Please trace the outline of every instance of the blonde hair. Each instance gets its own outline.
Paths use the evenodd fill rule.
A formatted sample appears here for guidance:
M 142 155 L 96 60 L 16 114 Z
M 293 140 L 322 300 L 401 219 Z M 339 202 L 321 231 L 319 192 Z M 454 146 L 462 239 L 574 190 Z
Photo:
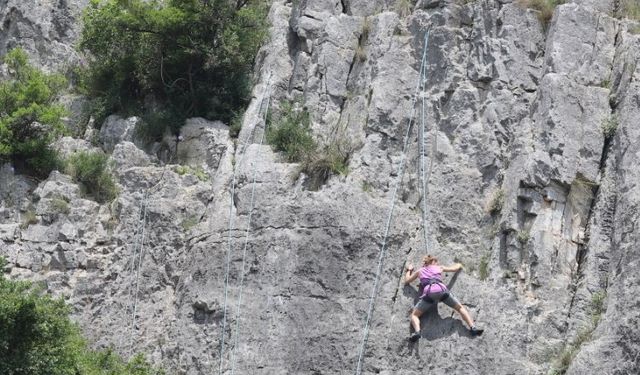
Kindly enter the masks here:
M 429 255 L 423 257 L 423 265 L 427 266 L 433 264 L 437 262 L 438 260 L 435 256 Z

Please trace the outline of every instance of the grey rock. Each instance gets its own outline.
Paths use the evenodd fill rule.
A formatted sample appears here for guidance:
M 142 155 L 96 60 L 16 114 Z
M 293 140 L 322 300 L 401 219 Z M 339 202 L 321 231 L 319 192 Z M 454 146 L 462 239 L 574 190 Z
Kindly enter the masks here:
M 75 318 L 96 347 L 112 347 L 126 355 L 140 351 L 172 372 L 195 375 L 216 371 L 221 362 L 223 373 L 229 373 L 234 359 L 236 373 L 263 374 L 351 373 L 355 370 L 391 202 L 402 162 L 406 163 L 395 199 L 363 364 L 363 374 L 467 373 L 472 374 L 545 374 L 554 370 L 563 351 L 587 333 L 566 373 L 638 373 L 638 311 L 628 307 L 638 302 L 637 216 L 640 97 L 637 37 L 628 32 L 630 25 L 604 14 L 613 2 L 576 1 L 557 7 L 547 34 L 534 13 L 513 1 L 421 2 L 410 16 L 398 16 L 395 1 L 274 1 L 270 13 L 271 37 L 257 58 L 256 82 L 238 141 L 229 141 L 225 126 L 193 119 L 183 131 L 183 162 L 207 168 L 205 181 L 163 156 L 164 166 L 130 142 L 128 125 L 111 134 L 113 168 L 120 190 L 117 200 L 104 206 L 83 198 L 69 178 L 55 172 L 17 206 L 5 204 L 6 213 L 34 208 L 39 221 L 15 233 L 20 221 L 5 213 L 0 228 L 0 249 L 12 266 L 11 276 L 45 281 L 52 292 L 69 295 Z M 331 175 L 317 191 L 307 189 L 309 177 L 261 142 L 267 100 L 276 111 L 283 100 L 300 99 L 312 115 L 312 132 L 322 145 L 350 145 L 349 174 Z M 408 345 L 408 312 L 418 294 L 415 286 L 402 286 L 402 271 L 407 263 L 416 264 L 427 251 L 439 257 L 442 263 L 463 262 L 466 270 L 447 279 L 452 291 L 487 330 L 481 338 L 472 338 L 459 318 L 444 304 L 423 317 L 423 339 L 415 346 Z M 427 134 L 425 158 L 431 167 L 426 202 L 422 197 L 419 138 L 423 118 Z M 426 92 L 416 95 L 425 31 L 430 24 Z M 47 211 L 51 199 L 69 198 L 69 214 L 54 215 Z M 600 126 L 610 118 L 617 118 L 616 135 L 605 137 Z M 401 153 L 408 124 L 412 124 L 406 157 Z M 16 177 L 4 167 L 0 188 L 7 192 L 4 176 Z M 221 332 L 226 339 L 222 359 L 219 355 Z M 600 311 L 593 310 L 597 296 L 603 296 Z M 160 147 L 176 151 L 169 138 Z M 500 209 L 488 210 L 501 194 Z M 225 287 L 228 250 L 230 275 Z
M 78 20 L 89 1 L 85 0 L 78 0 L 58 2 L 45 1 L 34 3 L 17 0 L 8 0 L 0 4 L 0 22 L 3 26 L 0 33 L 0 54 L 4 55 L 9 50 L 18 46 L 24 49 L 36 60 L 37 64 L 49 70 L 57 70 L 75 65 L 81 60 L 74 46 L 79 35 L 80 27 Z
M 228 127 L 219 121 L 214 122 L 208 121 L 202 118 L 191 118 L 186 121 L 180 132 L 182 139 L 178 144 L 177 159 L 178 163 L 201 167 L 211 170 L 216 170 L 224 153 L 225 153 L 230 141 Z
M 124 119 L 116 115 L 110 115 L 105 121 L 100 129 L 99 136 L 99 141 L 101 145 L 106 152 L 112 152 L 116 144 L 122 141 L 134 142 L 136 134 L 136 128 L 140 120 L 138 117 L 132 117 Z
M 116 170 L 123 170 L 134 167 L 146 167 L 152 165 L 152 158 L 147 154 L 132 143 L 130 142 L 124 141 L 117 144 L 114 149 L 111 158 L 114 161 Z
M 0 224 L 0 240 L 7 242 L 13 242 L 17 239 L 18 239 L 20 235 L 19 224 Z
M 59 99 L 59 102 L 67 109 L 68 113 L 63 119 L 64 122 L 68 130 L 73 134 L 77 136 L 83 135 L 87 126 L 89 119 L 88 109 L 89 101 L 85 96 L 80 95 L 66 94 Z
M 61 158 L 67 158 L 76 153 L 81 152 L 95 152 L 100 149 L 96 147 L 89 142 L 85 140 L 66 136 L 61 138 L 60 138 L 53 143 L 53 147 L 58 153 Z

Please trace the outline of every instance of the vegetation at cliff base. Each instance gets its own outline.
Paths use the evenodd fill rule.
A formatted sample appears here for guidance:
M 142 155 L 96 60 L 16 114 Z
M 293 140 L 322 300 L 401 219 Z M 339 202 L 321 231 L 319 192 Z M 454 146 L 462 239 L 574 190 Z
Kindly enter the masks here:
M 10 51 L 4 56 L 3 61 L 7 65 L 9 78 L 0 83 L 0 161 L 10 161 L 22 172 L 41 178 L 46 177 L 52 169 L 58 168 L 60 164 L 56 154 L 49 146 L 52 140 L 65 132 L 62 118 L 65 114 L 64 108 L 60 105 L 55 103 L 58 94 L 66 85 L 66 81 L 63 76 L 56 74 L 47 74 L 34 67 L 29 63 L 27 54 L 22 50 L 17 48 Z
M 149 126 L 163 128 L 153 134 L 161 134 L 166 125 L 175 132 L 182 126 L 186 118 L 197 116 L 229 122 L 234 115 L 242 110 L 249 101 L 251 70 L 257 52 L 267 35 L 267 2 L 262 0 L 211 1 L 202 0 L 92 0 L 84 15 L 80 49 L 88 54 L 88 63 L 81 74 L 83 90 L 92 98 L 94 115 L 99 123 L 110 113 L 141 113 L 146 115 Z
M 54 299 L 43 291 L 38 285 L 25 281 L 15 281 L 6 279 L 2 271 L 0 278 L 0 374 L 21 375 L 161 375 L 162 371 L 154 368 L 139 355 L 127 362 L 111 351 L 94 351 L 89 349 L 78 328 L 68 317 L 69 309 L 62 299 Z M 4 271 L 6 263 L 4 259 L 0 258 L 0 270 Z

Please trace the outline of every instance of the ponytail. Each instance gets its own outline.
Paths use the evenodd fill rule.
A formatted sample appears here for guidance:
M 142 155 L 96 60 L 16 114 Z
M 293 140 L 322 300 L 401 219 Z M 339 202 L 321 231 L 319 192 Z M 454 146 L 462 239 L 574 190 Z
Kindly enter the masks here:
M 428 266 L 432 264 L 437 262 L 439 260 L 434 256 L 430 255 L 426 255 L 428 256 L 423 257 L 423 264 L 424 266 Z

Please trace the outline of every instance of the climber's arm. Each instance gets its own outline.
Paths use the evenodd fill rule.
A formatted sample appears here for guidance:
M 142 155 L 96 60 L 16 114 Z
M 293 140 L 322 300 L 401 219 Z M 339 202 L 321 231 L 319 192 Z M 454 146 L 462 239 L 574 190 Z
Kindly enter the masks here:
M 441 267 L 443 272 L 456 272 L 462 269 L 463 267 L 461 263 L 456 263 L 450 266 L 445 266 Z
M 404 282 L 405 284 L 409 284 L 418 278 L 419 274 L 418 272 L 414 272 L 413 273 L 414 269 L 412 265 L 408 265 L 410 266 L 407 266 L 407 270 L 405 275 Z

